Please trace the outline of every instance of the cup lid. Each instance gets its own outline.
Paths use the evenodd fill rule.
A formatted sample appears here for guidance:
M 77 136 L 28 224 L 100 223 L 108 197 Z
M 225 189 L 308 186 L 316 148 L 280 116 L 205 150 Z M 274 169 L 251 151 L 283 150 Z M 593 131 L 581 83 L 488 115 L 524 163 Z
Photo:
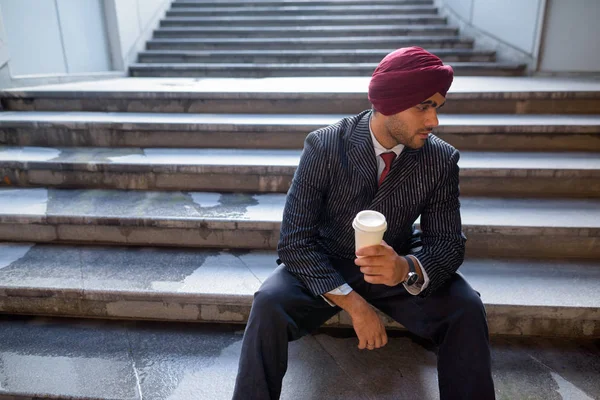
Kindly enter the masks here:
M 375 232 L 387 229 L 387 224 L 386 219 L 384 215 L 376 211 L 372 210 L 365 210 L 358 213 L 355 218 L 353 222 L 353 228 L 368 232 Z

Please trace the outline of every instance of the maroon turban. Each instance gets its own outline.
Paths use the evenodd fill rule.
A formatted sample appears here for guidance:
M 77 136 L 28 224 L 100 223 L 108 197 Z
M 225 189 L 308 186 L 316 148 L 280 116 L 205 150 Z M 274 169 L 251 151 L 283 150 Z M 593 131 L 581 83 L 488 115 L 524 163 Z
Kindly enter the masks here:
M 373 73 L 369 86 L 368 97 L 375 110 L 387 116 L 395 114 L 417 105 L 439 92 L 444 98 L 453 80 L 453 70 L 451 66 L 443 65 L 442 61 L 436 56 L 419 47 L 408 47 L 399 49 L 385 56 Z

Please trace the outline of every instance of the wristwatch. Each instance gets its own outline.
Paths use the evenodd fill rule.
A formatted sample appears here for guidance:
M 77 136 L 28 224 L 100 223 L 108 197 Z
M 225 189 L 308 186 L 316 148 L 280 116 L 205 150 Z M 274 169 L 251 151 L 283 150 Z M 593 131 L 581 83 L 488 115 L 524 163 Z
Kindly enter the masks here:
M 419 276 L 416 272 L 415 266 L 413 261 L 410 257 L 406 256 L 402 257 L 407 261 L 409 267 L 409 271 L 406 279 L 404 283 L 408 286 L 412 286 L 413 285 L 419 280 Z

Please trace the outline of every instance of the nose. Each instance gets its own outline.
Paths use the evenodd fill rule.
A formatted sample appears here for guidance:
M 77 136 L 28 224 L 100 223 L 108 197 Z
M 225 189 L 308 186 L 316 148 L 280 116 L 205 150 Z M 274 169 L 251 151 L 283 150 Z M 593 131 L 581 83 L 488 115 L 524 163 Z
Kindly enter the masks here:
M 425 122 L 425 126 L 428 128 L 434 128 L 440 125 L 439 124 L 439 123 L 437 115 L 437 109 L 433 108 L 430 108 L 429 112 L 427 114 L 427 118 Z

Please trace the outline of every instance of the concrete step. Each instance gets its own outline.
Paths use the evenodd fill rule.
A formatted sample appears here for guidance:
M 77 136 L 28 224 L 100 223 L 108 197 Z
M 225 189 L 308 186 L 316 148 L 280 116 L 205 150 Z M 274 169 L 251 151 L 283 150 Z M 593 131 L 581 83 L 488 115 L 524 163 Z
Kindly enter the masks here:
M 246 63 L 269 64 L 293 64 L 342 63 L 346 64 L 377 63 L 395 49 L 359 49 L 355 50 L 347 49 L 339 50 L 248 50 L 226 51 L 221 50 L 205 51 L 150 50 L 139 52 L 139 63 Z M 496 60 L 496 53 L 492 51 L 486 51 L 467 49 L 428 49 L 433 53 L 442 58 L 444 62 L 492 62 Z
M 0 241 L 57 242 L 69 243 L 231 248 L 259 250 L 275 248 L 279 238 L 279 233 L 285 198 L 284 194 L 219 193 L 213 192 L 174 192 L 5 188 L 0 190 Z M 462 197 L 461 206 L 463 230 L 468 238 L 467 251 L 470 257 L 490 257 L 510 255 L 514 257 L 545 258 L 554 257 L 600 259 L 600 200 L 550 199 L 518 199 Z
M 321 77 L 327 76 L 336 77 L 346 76 L 355 77 L 365 76 L 370 77 L 379 63 L 369 63 L 325 64 L 321 63 L 289 64 L 284 63 L 270 64 L 215 63 L 151 63 L 147 64 L 136 63 L 129 66 L 130 76 L 137 77 L 243 77 L 249 78 L 310 76 Z M 460 76 L 522 76 L 526 68 L 525 64 L 490 62 L 453 62 L 449 64 L 453 67 L 455 75 Z
M 208 149 L 76 148 L 0 147 L 0 176 L 3 180 L 0 186 L 122 189 L 203 191 L 208 190 L 232 192 L 287 192 L 300 158 L 301 150 L 227 149 L 218 148 Z M 461 194 L 468 196 L 559 197 L 600 197 L 600 155 L 596 153 L 565 153 L 463 152 L 459 164 L 461 168 Z
M 147 50 L 262 50 L 266 49 L 273 50 L 330 50 L 365 48 L 380 49 L 398 48 L 413 45 L 428 48 L 441 48 L 472 49 L 474 40 L 452 36 L 442 36 L 438 37 L 432 36 L 411 37 L 387 36 L 345 36 L 340 37 L 279 38 L 250 38 L 242 40 L 233 38 L 184 39 L 160 38 L 152 39 L 147 42 Z
M 0 112 L 0 145 L 55 147 L 80 147 L 205 148 L 217 148 L 226 143 L 228 148 L 301 149 L 307 133 L 339 121 L 344 115 L 310 115 L 210 114 L 104 113 L 82 112 L 35 112 Z M 464 115 L 441 114 L 439 118 L 440 126 L 434 130 L 435 134 L 461 150 L 492 151 L 577 151 L 600 152 L 600 116 L 554 115 Z
M 437 14 L 437 7 L 430 5 L 415 5 L 366 5 L 361 5 L 310 6 L 297 7 L 293 6 L 255 7 L 220 7 L 200 8 L 196 7 L 178 8 L 174 8 L 166 11 L 166 17 L 189 17 L 212 16 L 225 16 L 230 15 L 243 16 L 264 16 L 309 15 L 340 15 L 393 14 Z
M 210 26 L 221 26 L 225 24 L 235 24 L 241 26 L 304 26 L 321 25 L 325 23 L 328 25 L 349 25 L 354 26 L 378 24 L 387 25 L 395 24 L 440 25 L 446 24 L 446 18 L 433 14 L 426 14 L 422 15 L 416 14 L 387 14 L 371 15 L 367 19 L 362 15 L 321 15 L 299 16 L 290 15 L 286 16 L 241 16 L 233 15 L 217 17 L 168 17 L 160 21 L 160 26 L 165 27 Z
M 408 37 L 415 36 L 419 37 L 426 36 L 453 36 L 458 34 L 458 28 L 442 25 L 401 25 L 396 23 L 388 25 L 360 25 L 356 26 L 342 25 L 330 25 L 274 27 L 270 26 L 264 27 L 250 26 L 186 27 L 162 27 L 154 31 L 154 38 L 228 38 L 237 39 L 242 42 L 249 38 L 298 38 L 321 37 L 344 37 L 353 36 L 358 37 L 379 36 L 393 36 Z
M 241 351 L 242 327 L 238 325 L 86 320 L 37 317 L 3 317 L 0 321 L 0 336 L 9 339 L 0 343 L 0 354 L 4 368 L 3 397 L 18 400 L 37 398 L 68 399 L 122 399 L 231 400 Z M 404 332 L 391 331 L 388 344 L 383 349 L 370 352 L 357 350 L 357 338 L 348 330 L 329 330 L 289 343 L 289 366 L 283 384 L 281 400 L 315 399 L 340 400 L 409 398 L 426 399 L 439 399 L 438 380 L 434 349 L 419 338 Z M 600 391 L 599 379 L 592 379 L 600 367 L 598 342 L 591 339 L 492 337 L 491 343 L 494 385 L 497 398 L 540 400 L 556 399 L 593 400 Z
M 296 7 L 300 8 L 317 6 L 321 7 L 328 6 L 349 6 L 388 5 L 403 6 L 407 5 L 428 6 L 433 6 L 433 0 L 339 0 L 251 0 L 253 1 L 237 0 L 199 1 L 182 1 L 179 0 L 171 2 L 174 9 L 181 8 L 204 8 L 225 7 L 244 8 L 261 7 Z
M 179 113 L 290 114 L 355 114 L 371 107 L 367 97 L 369 77 L 341 78 L 330 77 L 324 78 L 306 78 L 220 79 L 162 78 L 127 78 L 0 90 L 0 100 L 4 110 L 17 111 L 77 111 Z M 597 80 L 581 78 L 483 77 L 459 77 L 455 78 L 443 110 L 444 114 L 596 114 L 600 108 L 600 84 Z
M 246 323 L 253 294 L 276 266 L 277 253 L 264 251 L 234 252 L 206 249 L 99 247 L 44 245 L 28 243 L 0 243 L 3 255 L 0 261 L 0 313 L 81 317 L 231 323 Z M 600 337 L 600 300 L 597 289 L 600 282 L 600 262 L 594 261 L 475 258 L 466 260 L 459 270 L 479 293 L 486 306 L 491 335 Z M 349 316 L 343 313 L 326 322 L 326 326 L 351 326 Z M 401 327 L 397 323 L 386 317 L 387 327 Z

